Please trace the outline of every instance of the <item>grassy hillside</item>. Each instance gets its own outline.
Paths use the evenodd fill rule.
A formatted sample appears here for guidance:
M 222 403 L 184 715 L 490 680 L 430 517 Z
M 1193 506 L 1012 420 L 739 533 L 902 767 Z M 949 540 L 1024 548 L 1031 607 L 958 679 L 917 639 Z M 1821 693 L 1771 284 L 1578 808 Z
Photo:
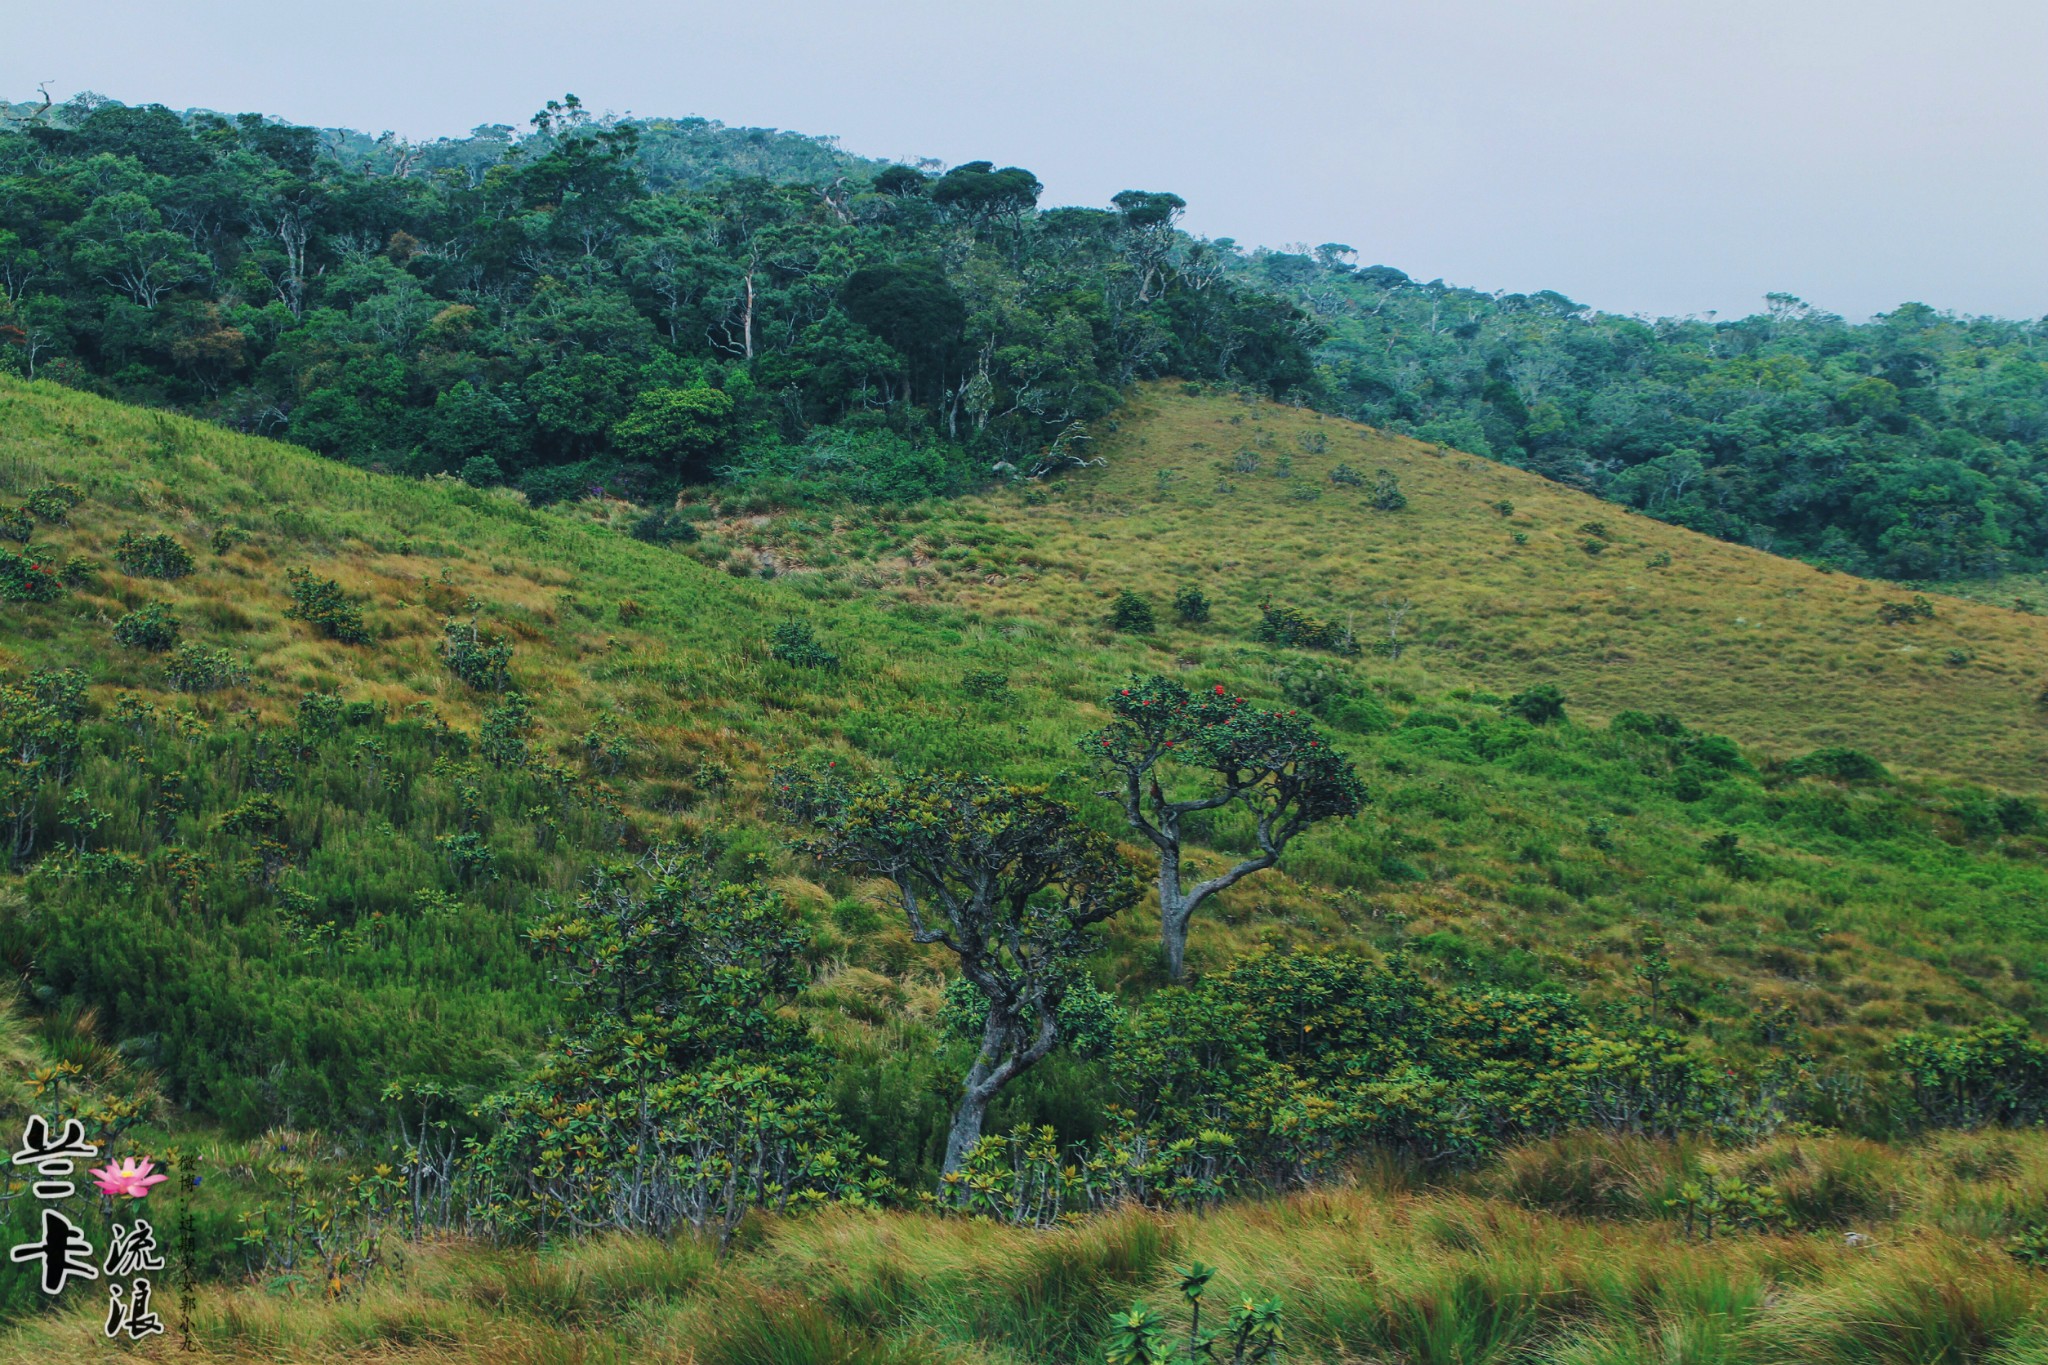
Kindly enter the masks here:
M 168 1100 L 150 1140 L 199 1142 L 223 1172 L 205 1207 L 225 1239 L 234 1203 L 276 1191 L 276 1152 L 323 1165 L 388 1121 L 387 1085 L 435 1081 L 473 1099 L 521 1074 L 555 1018 L 555 992 L 519 937 L 542 905 L 571 898 L 597 861 L 677 838 L 787 892 L 809 936 L 813 982 L 798 1003 L 832 1057 L 831 1096 L 850 1128 L 910 1187 L 929 1182 L 960 1057 L 938 1026 L 943 959 L 909 941 L 880 886 L 827 877 L 787 851 L 762 795 L 771 762 L 818 757 L 855 770 L 934 763 L 1046 782 L 1121 833 L 1076 747 L 1125 675 L 1159 670 L 1320 714 L 1373 789 L 1363 816 L 1315 833 L 1196 921 L 1191 961 L 1205 973 L 1260 945 L 1395 951 L 1447 984 L 1562 989 L 1614 1017 L 1639 1013 L 1645 944 L 1662 939 L 1674 963 L 1661 1016 L 1741 1062 L 1802 1046 L 1842 1080 L 1841 1114 L 1876 1132 L 1890 1121 L 1857 1085 L 1901 1030 L 2048 1017 L 2048 825 L 2036 804 L 2044 649 L 2030 616 L 1944 597 L 1901 625 L 1877 620 L 1903 594 L 1689 535 L 1495 465 L 1286 409 L 1163 385 L 1145 391 L 1093 450 L 1107 461 L 1048 486 L 917 508 L 777 508 L 700 500 L 672 547 L 633 538 L 645 509 L 596 500 L 538 513 L 508 494 L 370 475 L 296 450 L 42 386 L 0 381 L 0 503 L 70 483 L 83 497 L 28 550 L 73 580 L 50 601 L 6 604 L 0 719 L 13 725 L 55 693 L 43 669 L 81 669 L 80 756 L 66 783 L 9 787 L 32 837 L 0 889 L 0 953 L 26 981 L 48 1043 L 153 1074 Z M 1139 1294 L 1165 1296 L 1173 1258 L 1217 1261 L 1237 1292 L 1285 1293 L 1317 1358 L 1542 1359 L 2025 1359 L 2041 1288 L 1993 1244 L 2038 1211 L 2042 1155 L 2028 1136 L 1889 1150 L 1843 1137 L 1739 1153 L 1558 1147 L 1428 1189 L 1413 1174 L 1191 1221 L 1124 1215 L 1047 1241 L 908 1214 L 763 1223 L 731 1265 L 632 1243 L 532 1256 L 443 1247 L 331 1311 L 231 1290 L 206 1300 L 208 1349 L 227 1357 L 399 1355 L 493 1359 L 1083 1359 L 1103 1314 Z M 1747 1160 L 1812 1200 L 1806 1232 L 1673 1250 L 1666 1187 Z M 1057 1056 L 1005 1097 L 993 1119 L 1089 1137 L 1113 1095 L 1099 1065 Z M 1265 598 L 1383 637 L 1388 600 L 1407 600 L 1399 657 L 1281 648 L 1253 638 Z M 503 639 L 532 720 L 509 728 L 506 697 L 459 681 L 438 650 L 470 620 Z M 1161 982 L 1145 908 L 1112 923 L 1093 973 L 1129 1004 Z M 297 569 L 332 580 L 361 607 L 366 640 L 344 644 L 289 614 Z M 198 691 L 191 658 L 116 643 L 118 622 L 154 602 L 180 618 L 179 646 L 227 652 Z M 123 568 L 122 537 L 160 534 L 189 551 L 193 572 L 166 580 Z M 772 658 L 770 631 L 797 619 L 842 661 L 826 671 Z M 1563 689 L 1569 721 L 1535 727 L 1504 712 L 1506 695 L 1538 683 Z M 1887 1312 L 1927 1319 L 1925 1348 L 1903 1356 L 1858 1324 Z M 1109 599 L 1125 587 L 1151 598 L 1160 624 L 1150 636 L 1110 630 Z M 69 1353 L 84 1317 L 28 1330 L 4 1349 Z M 1004 1287 L 973 1313 L 923 1285 L 965 1283 L 985 1271 Z M 803 1349 L 744 1337 L 786 1297 Z M 1222 817 L 1202 828 L 1205 862 L 1246 847 L 1245 824 Z M 1860 772 L 1787 760 L 1846 744 L 1889 766 Z M 1192 584 L 1214 603 L 1208 623 L 1178 625 L 1169 600 Z M 1487 1308 L 1496 1283 L 1528 1287 L 1535 1307 L 1509 1321 Z M 1865 1261 L 1841 1259 L 1844 1228 L 1880 1238 Z M 1734 1333 L 1720 1346 L 1682 1344 L 1707 1319 Z M 993 696 L 961 686 L 968 673 L 1007 675 Z M 1959 1287 L 1928 1303 L 1930 1273 Z
M 1173 1266 L 1199 1260 L 1219 1268 L 1204 1320 L 1214 1322 L 1245 1297 L 1283 1297 L 1293 1361 L 1621 1365 L 1682 1360 L 1690 1365 L 1875 1365 L 1879 1362 L 2035 1364 L 2048 1359 L 2048 1279 L 1986 1246 L 2048 1195 L 2048 1148 L 2039 1135 L 1958 1135 L 1906 1152 L 1839 1140 L 1778 1143 L 1724 1156 L 1640 1144 L 1558 1143 L 1529 1150 L 1457 1188 L 1417 1189 L 1390 1170 L 1351 1188 L 1301 1195 L 1199 1217 L 1123 1212 L 1077 1228 L 1038 1233 L 911 1215 L 822 1215 L 757 1223 L 747 1246 L 722 1265 L 691 1242 L 597 1241 L 538 1258 L 531 1251 L 429 1246 L 362 1296 L 327 1304 L 244 1289 L 207 1292 L 194 1311 L 193 1356 L 159 1345 L 164 1358 L 235 1361 L 689 1362 L 693 1365 L 1033 1365 L 1050 1360 L 1095 1359 L 1104 1322 L 1142 1301 L 1178 1320 Z M 1683 1180 L 1720 1170 L 1769 1174 L 1816 1232 L 1679 1240 L 1668 1223 L 1642 1219 Z M 136 1353 L 99 1340 L 97 1317 L 81 1312 L 36 1323 L 0 1341 L 0 1361 L 114 1360 Z
M 1073 746 L 1100 718 L 1097 699 L 1132 670 L 1164 670 L 1282 701 L 1282 672 L 1377 700 L 1396 729 L 1344 736 L 1376 793 L 1366 816 L 1307 838 L 1282 871 L 1244 885 L 1194 937 L 1198 964 L 1265 940 L 1373 946 L 1422 938 L 1449 972 L 1629 993 L 1632 944 L 1650 924 L 1695 977 L 1700 1017 L 1743 1020 L 1758 1000 L 1784 998 L 1844 1046 L 1903 1025 L 2037 1006 L 2047 888 L 2040 837 L 1985 820 L 1995 787 L 2028 791 L 2048 728 L 2033 701 L 2048 655 L 2033 617 L 1942 597 L 1931 621 L 1879 625 L 1877 606 L 1904 595 L 1637 519 L 1514 470 L 1266 404 L 1152 388 L 1098 449 L 1109 462 L 1049 487 L 921 508 L 769 513 L 724 506 L 684 554 L 627 537 L 635 508 L 594 502 L 547 514 L 456 484 L 375 477 L 290 449 L 36 385 L 0 388 L 0 493 L 66 480 L 86 494 L 67 527 L 38 532 L 38 554 L 106 564 L 92 585 L 11 612 L 0 670 L 83 666 L 103 719 L 125 691 L 201 723 L 163 726 L 167 763 L 290 727 L 299 698 L 316 688 L 380 706 L 387 761 L 423 784 L 379 816 L 348 734 L 321 761 L 346 772 L 291 815 L 289 873 L 319 898 L 312 917 L 430 935 L 415 907 L 423 887 L 480 904 L 460 928 L 506 986 L 535 990 L 511 937 L 538 894 L 563 893 L 604 848 L 714 832 L 771 861 L 816 919 L 820 959 L 878 973 L 916 994 L 923 959 L 888 921 L 802 882 L 758 800 L 765 765 L 781 757 L 834 755 L 854 764 L 951 764 L 1055 782 L 1113 830 Z M 586 776 L 614 727 L 617 812 L 506 778 L 505 876 L 466 889 L 440 865 L 434 841 L 463 825 L 454 783 L 431 774 L 443 728 L 471 734 L 495 699 L 460 684 L 436 656 L 445 621 L 474 614 L 513 642 L 512 677 L 537 710 L 537 752 Z M 148 600 L 171 604 L 191 641 L 247 660 L 245 685 L 196 695 L 170 689 L 164 656 L 112 645 L 112 622 Z M 1266 595 L 1376 635 L 1389 594 L 1413 602 L 1399 661 L 1274 648 L 1250 639 Z M 136 815 L 124 845 L 146 860 L 179 843 L 208 847 L 223 872 L 248 850 L 215 828 L 248 783 L 231 767 L 198 771 L 163 827 Z M 1669 754 L 1597 723 L 1631 706 L 1737 739 L 1754 765 L 1684 801 Z M 364 602 L 372 643 L 341 645 L 288 618 L 287 572 L 305 566 Z M 1913 778 L 1849 784 L 1770 771 L 1772 759 L 1851 743 Z M 119 535 L 161 530 L 194 548 L 197 571 L 173 582 L 137 578 L 112 567 Z M 1501 693 L 1557 682 L 1577 725 L 1488 739 Z M 844 662 L 829 674 L 772 660 L 768 632 L 789 617 L 807 621 Z M 541 1019 L 495 991 L 477 1001 L 477 1026 L 518 1055 Z M 1164 624 L 1151 637 L 1113 633 L 1103 623 L 1108 597 L 1126 585 L 1151 596 Z M 1142 914 L 1120 923 L 1117 977 L 1138 988 L 1151 968 Z M 1192 582 L 1216 602 L 1208 625 L 1175 627 L 1167 599 Z M 255 908 L 278 897 L 240 886 L 245 953 L 278 945 Z M 1762 860 L 1740 876 L 1715 863 L 1701 842 L 1732 831 Z M 976 669 L 1009 675 L 1007 696 L 979 701 L 959 686 Z M 1398 474 L 1406 509 L 1370 508 L 1377 470 Z M 109 1028 L 151 1032 L 103 997 Z M 363 984 L 404 995 L 370 956 Z M 1227 851 L 1247 832 L 1220 820 L 1210 838 Z M 1363 472 L 1365 488 L 1329 482 L 1339 463 Z M 83 956 L 62 989 L 92 991 Z M 1608 548 L 1587 554 L 1596 518 Z
M 1944 598 L 1931 621 L 1883 627 L 1878 608 L 1912 594 L 1676 529 L 1508 466 L 1287 407 L 1153 386 L 1093 450 L 1108 467 L 1058 486 L 1042 506 L 999 503 L 1000 536 L 978 535 L 970 511 L 949 544 L 977 548 L 954 563 L 988 572 L 924 579 L 926 593 L 973 610 L 1080 622 L 1103 614 L 1102 599 L 1123 585 L 1151 592 L 1163 609 L 1176 583 L 1196 581 L 1221 604 L 1215 631 L 1162 637 L 1160 656 L 1202 660 L 1228 636 L 1242 639 L 1264 595 L 1349 622 L 1368 644 L 1383 637 L 1388 597 L 1413 603 L 1403 633 L 1414 686 L 1479 686 L 1502 692 L 1555 681 L 1592 717 L 1630 708 L 1673 711 L 1765 751 L 1789 755 L 1831 743 L 1861 746 L 1897 766 L 2037 790 L 2048 758 L 2048 713 L 2036 703 L 2048 676 L 2048 625 L 2030 614 Z M 1398 515 L 1374 511 L 1370 484 L 1377 470 L 1391 470 L 1409 503 Z M 1341 464 L 1360 472 L 1368 486 L 1332 485 L 1328 475 Z

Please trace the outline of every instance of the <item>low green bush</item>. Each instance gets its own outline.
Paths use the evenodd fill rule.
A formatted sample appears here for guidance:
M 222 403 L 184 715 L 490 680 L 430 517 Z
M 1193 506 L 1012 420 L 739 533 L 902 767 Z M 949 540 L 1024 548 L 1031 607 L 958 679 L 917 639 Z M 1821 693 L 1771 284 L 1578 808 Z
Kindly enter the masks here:
M 1362 652 L 1361 646 L 1349 629 L 1310 615 L 1290 605 L 1273 603 L 1269 600 L 1260 604 L 1261 621 L 1254 631 L 1254 638 L 1262 642 L 1291 647 L 1323 649 L 1345 656 L 1355 656 Z
M 173 649 L 178 643 L 181 621 L 165 603 L 152 602 L 122 616 L 112 629 L 115 642 L 125 647 L 160 653 Z
M 0 547 L 0 599 L 9 602 L 49 602 L 60 596 L 63 586 L 58 577 L 43 560 L 32 554 L 21 554 Z
M 139 534 L 125 531 L 116 543 L 115 562 L 125 572 L 134 576 L 171 580 L 185 577 L 194 571 L 195 563 L 192 554 L 178 539 L 166 533 Z
M 832 670 L 838 668 L 841 658 L 817 640 L 809 624 L 792 618 L 777 624 L 770 632 L 770 655 L 776 660 L 790 666 L 811 669 Z
M 336 580 L 315 578 L 308 570 L 294 569 L 288 573 L 288 593 L 293 605 L 285 612 L 288 618 L 307 622 L 321 636 L 341 643 L 356 644 L 368 643 L 370 636 L 359 607 L 349 600 Z
M 1126 633 L 1149 634 L 1154 631 L 1156 624 L 1153 608 L 1149 600 L 1127 588 L 1119 591 L 1112 603 L 1107 620 L 1112 629 Z
M 513 653 L 512 645 L 495 637 L 472 618 L 465 619 L 451 618 L 445 621 L 439 652 L 445 664 L 456 677 L 472 688 L 484 692 L 503 692 L 511 687 L 509 667 Z
M 247 678 L 247 669 L 243 663 L 225 650 L 187 644 L 171 656 L 166 668 L 166 677 L 172 687 L 181 691 L 197 693 L 211 692 L 241 685 Z

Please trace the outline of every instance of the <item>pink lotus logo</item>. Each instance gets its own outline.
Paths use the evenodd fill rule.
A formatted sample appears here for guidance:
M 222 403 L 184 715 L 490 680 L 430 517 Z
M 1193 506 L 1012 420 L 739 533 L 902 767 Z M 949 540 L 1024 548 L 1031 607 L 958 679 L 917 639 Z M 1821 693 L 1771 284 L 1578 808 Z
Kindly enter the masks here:
M 90 1171 L 99 1190 L 109 1197 L 123 1195 L 138 1199 L 146 1197 L 155 1184 L 163 1182 L 167 1177 L 160 1174 L 153 1174 L 154 1164 L 152 1160 L 127 1158 L 117 1164 L 110 1162 L 107 1166 Z

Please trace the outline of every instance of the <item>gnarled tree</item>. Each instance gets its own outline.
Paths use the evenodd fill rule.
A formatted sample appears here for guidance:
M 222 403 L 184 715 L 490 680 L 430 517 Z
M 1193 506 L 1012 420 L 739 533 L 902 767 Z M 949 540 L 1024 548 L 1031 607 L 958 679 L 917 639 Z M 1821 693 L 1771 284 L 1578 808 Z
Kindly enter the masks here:
M 1171 978 L 1182 979 L 1189 922 L 1203 902 L 1251 874 L 1275 866 L 1293 838 L 1321 820 L 1355 814 L 1368 797 L 1350 762 L 1296 712 L 1273 712 L 1251 706 L 1219 685 L 1208 693 L 1193 693 L 1179 683 L 1157 674 L 1148 680 L 1136 679 L 1107 699 L 1116 721 L 1082 741 L 1085 749 L 1119 781 L 1117 787 L 1098 794 L 1121 803 L 1128 821 L 1158 849 L 1161 940 Z M 1217 810 L 1241 802 L 1254 813 L 1257 851 L 1211 878 L 1186 882 L 1182 821 L 1197 812 Z
M 815 833 L 799 846 L 833 868 L 893 881 L 916 942 L 942 944 L 959 958 L 960 971 L 989 1005 L 977 1055 L 965 1079 L 947 1141 L 943 1172 L 954 1173 L 979 1138 L 987 1108 L 1002 1087 L 1045 1058 L 1060 1042 L 1059 1008 L 1090 943 L 1087 930 L 1135 902 L 1139 886 L 1110 839 L 1082 824 L 1072 809 L 1038 789 L 962 774 L 921 774 L 899 784 L 873 782 L 850 790 L 829 781 L 787 770 L 776 777 L 776 794 L 785 809 L 811 825 Z

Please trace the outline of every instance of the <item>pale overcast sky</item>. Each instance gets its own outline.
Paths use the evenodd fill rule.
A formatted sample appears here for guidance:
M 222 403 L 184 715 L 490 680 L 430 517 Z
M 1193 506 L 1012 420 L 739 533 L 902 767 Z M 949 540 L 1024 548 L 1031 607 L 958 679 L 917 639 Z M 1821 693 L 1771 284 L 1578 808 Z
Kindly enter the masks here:
M 434 137 L 489 122 L 522 123 L 547 98 L 572 90 L 597 109 L 706 117 L 838 136 L 855 153 L 1026 165 L 1047 184 L 1046 203 L 1102 205 L 1121 188 L 1172 189 L 1190 200 L 1189 229 L 1250 244 L 1350 242 L 1365 260 L 1484 289 L 1555 289 L 1603 309 L 1660 314 L 1751 311 L 1773 289 L 1858 318 L 1910 299 L 1968 312 L 2048 315 L 2048 3 L 2026 0 L 1255 0 L 1227 5 L 1204 0 L 725 0 L 616 0 L 600 4 L 369 0 L 314 5 L 298 0 L 0 0 L 0 92 L 19 100 L 45 79 L 60 98 L 87 88 L 125 101 L 272 113 L 299 122 Z

